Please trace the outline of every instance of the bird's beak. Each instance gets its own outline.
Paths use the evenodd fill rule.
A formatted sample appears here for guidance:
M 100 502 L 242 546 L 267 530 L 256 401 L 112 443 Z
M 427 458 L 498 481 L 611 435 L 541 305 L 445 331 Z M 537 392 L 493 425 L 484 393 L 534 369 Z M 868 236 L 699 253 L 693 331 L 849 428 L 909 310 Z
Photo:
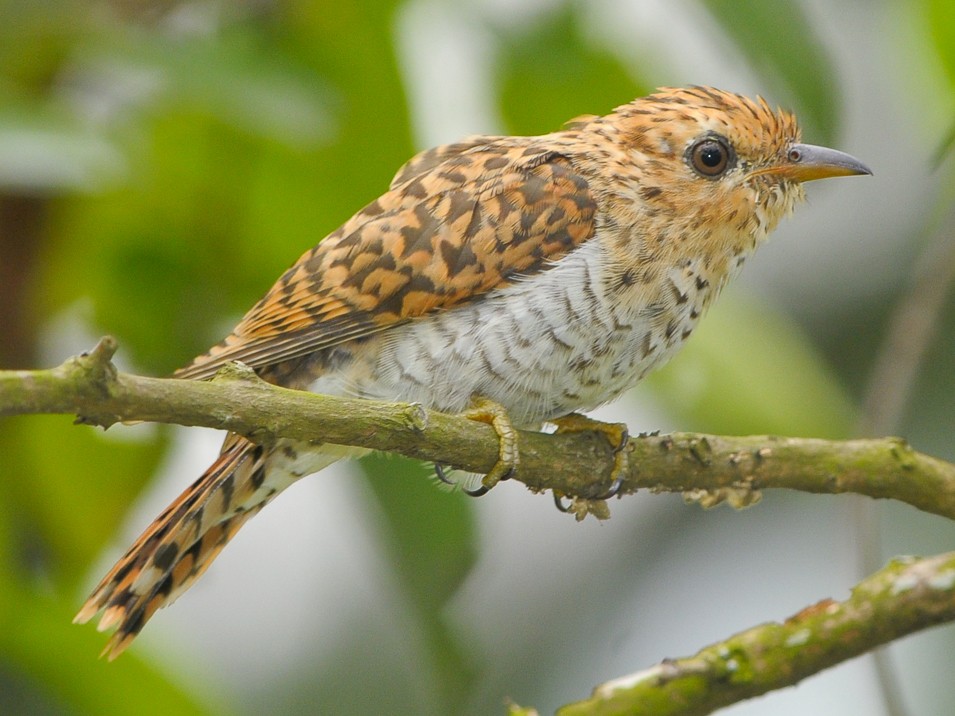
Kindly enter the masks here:
M 815 145 L 798 143 L 791 146 L 782 162 L 759 173 L 775 174 L 796 181 L 803 182 L 830 177 L 860 175 L 871 175 L 872 171 L 858 159 L 844 152 Z

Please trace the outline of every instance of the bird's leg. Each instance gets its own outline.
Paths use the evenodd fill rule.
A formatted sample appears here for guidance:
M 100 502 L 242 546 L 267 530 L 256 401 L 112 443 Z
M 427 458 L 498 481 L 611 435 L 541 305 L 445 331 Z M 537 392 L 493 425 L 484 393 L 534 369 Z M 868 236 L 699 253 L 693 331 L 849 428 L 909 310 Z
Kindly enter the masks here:
M 499 437 L 499 451 L 498 460 L 482 480 L 481 486 L 473 490 L 464 490 L 468 495 L 477 497 L 485 494 L 499 482 L 508 479 L 517 467 L 519 462 L 519 456 L 517 444 L 517 434 L 504 407 L 492 400 L 481 397 L 475 397 L 471 408 L 461 413 L 462 417 L 491 425 Z
M 588 502 L 605 501 L 617 495 L 623 483 L 629 464 L 628 452 L 626 448 L 629 438 L 627 427 L 624 423 L 608 423 L 595 420 L 578 413 L 572 413 L 562 417 L 549 421 L 557 426 L 556 433 L 565 433 L 595 431 L 603 434 L 611 446 L 614 456 L 614 465 L 610 474 L 611 484 L 607 491 L 600 495 L 587 499 Z M 556 507 L 563 512 L 574 511 L 574 507 L 566 507 L 561 500 L 562 495 L 555 491 L 554 496 Z

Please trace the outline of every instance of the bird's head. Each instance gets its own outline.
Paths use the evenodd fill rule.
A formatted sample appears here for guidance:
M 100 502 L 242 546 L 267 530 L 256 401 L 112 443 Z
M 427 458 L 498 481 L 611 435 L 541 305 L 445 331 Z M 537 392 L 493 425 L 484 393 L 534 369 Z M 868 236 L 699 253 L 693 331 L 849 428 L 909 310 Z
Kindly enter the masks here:
M 604 119 L 618 134 L 618 140 L 637 170 L 630 192 L 636 214 L 654 225 L 649 234 L 676 241 L 712 242 L 726 247 L 729 253 L 746 253 L 757 245 L 804 196 L 802 184 L 813 179 L 872 173 L 856 158 L 835 150 L 802 143 L 800 130 L 793 114 L 780 110 L 773 111 L 766 102 L 707 87 L 694 87 L 682 89 L 664 89 L 620 107 Z

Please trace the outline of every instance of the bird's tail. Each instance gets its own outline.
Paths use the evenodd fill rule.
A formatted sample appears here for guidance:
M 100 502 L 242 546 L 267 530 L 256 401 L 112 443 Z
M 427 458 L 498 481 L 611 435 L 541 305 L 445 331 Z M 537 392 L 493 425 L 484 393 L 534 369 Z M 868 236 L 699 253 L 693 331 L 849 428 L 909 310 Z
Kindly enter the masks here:
M 219 458 L 149 526 L 97 586 L 74 619 L 75 623 L 85 623 L 103 611 L 97 628 L 101 631 L 117 626 L 103 653 L 112 660 L 128 646 L 157 609 L 170 604 L 194 583 L 246 521 L 255 514 L 280 491 L 292 483 L 295 477 L 280 470 L 266 470 L 266 450 L 242 437 L 231 434 L 225 441 Z

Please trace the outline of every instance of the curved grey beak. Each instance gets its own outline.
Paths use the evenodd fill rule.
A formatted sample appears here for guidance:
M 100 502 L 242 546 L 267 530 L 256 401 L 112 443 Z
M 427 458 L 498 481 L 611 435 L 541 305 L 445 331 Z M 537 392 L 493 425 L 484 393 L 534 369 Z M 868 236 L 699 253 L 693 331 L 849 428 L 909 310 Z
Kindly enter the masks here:
M 784 161 L 770 171 L 787 177 L 793 180 L 802 182 L 831 177 L 859 175 L 871 175 L 872 171 L 858 159 L 846 153 L 825 147 L 808 144 L 798 143 L 791 146 Z

